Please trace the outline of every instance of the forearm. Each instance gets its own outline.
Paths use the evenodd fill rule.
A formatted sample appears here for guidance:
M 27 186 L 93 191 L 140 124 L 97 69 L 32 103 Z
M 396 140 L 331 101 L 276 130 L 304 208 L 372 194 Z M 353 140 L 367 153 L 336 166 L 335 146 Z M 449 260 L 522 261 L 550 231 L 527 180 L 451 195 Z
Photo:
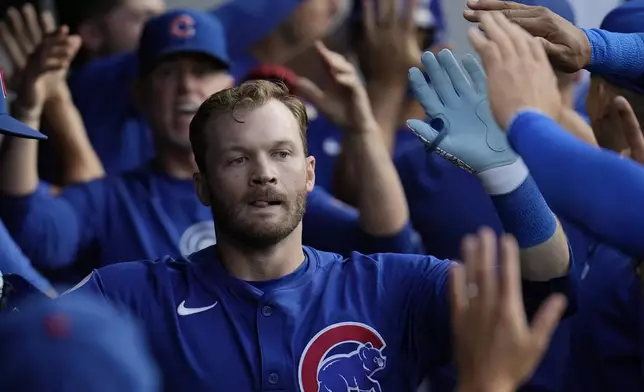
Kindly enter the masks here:
M 626 77 L 633 78 L 644 77 L 644 64 L 641 60 L 644 53 L 644 34 L 631 34 L 615 33 L 597 29 L 584 29 L 591 46 L 591 57 L 589 65 L 585 68 L 594 73 L 601 74 L 619 74 Z
M 561 228 L 554 214 L 550 209 L 522 160 L 518 159 L 513 164 L 488 170 L 478 175 L 494 204 L 505 231 L 515 236 L 521 250 L 521 264 L 522 278 L 529 281 L 540 282 L 548 281 L 566 275 L 570 268 L 570 254 L 565 234 Z
M 68 93 L 47 102 L 45 109 L 45 117 L 50 124 L 52 133 L 59 145 L 60 157 L 64 166 L 63 180 L 65 184 L 83 183 L 103 177 L 105 173 L 102 163 L 92 146 L 86 132 L 84 124 L 80 114 Z
M 367 87 L 368 92 L 375 119 L 381 130 L 385 145 L 390 154 L 393 154 L 395 148 L 396 136 L 399 126 L 400 113 L 403 105 L 407 86 L 407 77 L 400 80 L 380 81 L 374 81 L 368 82 Z
M 350 150 L 354 159 L 356 172 L 356 199 L 360 217 L 360 226 L 366 233 L 376 236 L 384 236 L 398 233 L 408 222 L 409 214 L 406 200 L 402 186 L 390 154 L 382 140 L 382 136 L 377 124 L 367 125 L 365 130 L 354 135 L 352 139 L 348 141 L 347 146 Z
M 391 156 L 395 148 L 396 136 L 401 107 L 403 103 L 406 86 L 406 78 L 402 82 L 397 80 L 388 82 L 371 81 L 367 85 L 368 93 L 376 122 L 380 127 L 383 141 Z M 354 163 L 355 159 L 351 151 L 351 146 L 343 147 L 351 142 L 345 141 L 334 170 L 333 194 L 343 201 L 353 206 L 357 205 L 357 172 Z
M 641 207 L 641 202 L 644 198 L 644 167 L 629 159 L 624 159 L 617 154 L 590 146 L 565 132 L 556 122 L 544 115 L 527 110 L 515 118 L 508 130 L 508 138 L 515 151 L 521 156 L 531 172 L 548 202 L 557 213 L 568 220 L 584 227 L 603 241 L 623 250 L 631 256 L 644 258 L 644 211 Z
M 37 154 L 38 156 L 38 141 L 36 140 L 11 137 L 7 137 L 3 142 L 0 154 L 0 192 L 12 196 L 25 196 L 34 193 L 37 188 L 39 180 Z M 40 125 L 40 113 L 27 113 L 17 110 L 13 113 L 17 119 L 33 129 L 39 129 Z

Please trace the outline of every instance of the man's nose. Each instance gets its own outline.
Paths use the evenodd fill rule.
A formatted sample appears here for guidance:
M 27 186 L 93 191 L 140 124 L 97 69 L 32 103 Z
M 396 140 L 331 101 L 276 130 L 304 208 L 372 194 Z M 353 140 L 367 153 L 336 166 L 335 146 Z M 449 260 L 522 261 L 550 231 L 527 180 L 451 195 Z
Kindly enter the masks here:
M 260 185 L 277 184 L 277 178 L 274 172 L 268 163 L 263 160 L 259 160 L 255 165 L 253 174 L 251 178 L 252 185 Z

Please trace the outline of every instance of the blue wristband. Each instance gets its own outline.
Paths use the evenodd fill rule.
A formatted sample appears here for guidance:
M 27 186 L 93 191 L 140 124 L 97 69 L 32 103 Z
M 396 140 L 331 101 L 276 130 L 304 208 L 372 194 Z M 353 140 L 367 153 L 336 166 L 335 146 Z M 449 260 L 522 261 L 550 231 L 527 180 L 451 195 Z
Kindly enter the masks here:
M 526 180 L 516 189 L 512 192 L 504 195 L 492 196 L 492 200 L 495 206 L 505 231 L 515 236 L 519 245 L 523 249 L 533 247 L 545 242 L 553 236 L 557 227 L 557 222 L 555 216 L 547 204 L 540 191 L 536 183 L 529 175 Z
M 632 34 L 616 33 L 598 29 L 583 29 L 589 40 L 591 47 L 591 59 L 590 64 L 586 67 L 591 73 L 619 75 L 622 77 L 632 79 L 644 76 L 644 62 L 641 61 L 641 54 L 644 53 L 644 34 Z

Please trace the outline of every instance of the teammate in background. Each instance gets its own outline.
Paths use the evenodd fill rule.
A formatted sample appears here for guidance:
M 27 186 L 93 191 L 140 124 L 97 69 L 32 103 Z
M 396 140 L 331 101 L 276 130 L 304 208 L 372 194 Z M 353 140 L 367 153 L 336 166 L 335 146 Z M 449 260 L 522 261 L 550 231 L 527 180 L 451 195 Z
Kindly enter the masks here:
M 644 386 L 641 370 L 642 354 L 640 349 L 641 322 L 641 280 L 637 261 L 642 259 L 641 241 L 642 237 L 640 199 L 643 190 L 644 168 L 607 152 L 595 150 L 568 137 L 549 121 L 525 114 L 509 135 L 514 148 L 526 159 L 549 202 L 557 209 L 564 207 L 561 211 L 597 235 L 601 243 L 595 247 L 585 267 L 580 293 L 580 308 L 574 324 L 570 381 L 566 391 L 641 390 Z M 555 64 L 570 64 L 569 70 L 586 65 L 595 73 L 595 82 L 604 87 L 609 86 L 602 80 L 615 80 L 629 91 L 629 98 L 638 96 L 633 92 L 644 85 L 644 69 L 627 61 L 644 53 L 644 36 L 613 34 L 599 30 L 586 30 L 585 34 L 542 10 L 488 1 L 472 16 L 479 20 L 484 10 L 503 7 L 512 20 L 530 27 L 532 20 L 539 20 L 549 28 L 530 32 L 549 37 L 545 43 Z M 601 119 L 596 110 L 610 107 L 611 139 L 628 141 L 633 158 L 642 163 L 644 141 L 636 115 L 623 97 L 615 97 L 615 86 L 589 100 L 589 116 Z M 637 1 L 618 7 L 606 17 L 602 25 L 623 29 L 641 19 L 644 3 Z M 620 247 L 629 254 L 623 254 L 605 243 Z M 594 123 L 607 131 L 606 123 Z M 537 156 L 548 156 L 547 162 Z M 623 130 L 622 136 L 614 130 Z M 521 16 L 520 21 L 511 18 Z
M 92 269 L 105 264 L 142 258 L 153 258 L 165 254 L 189 254 L 216 241 L 209 211 L 201 206 L 195 194 L 191 179 L 195 167 L 188 137 L 188 125 L 200 103 L 213 93 L 231 85 L 233 81 L 227 70 L 228 59 L 221 26 L 206 13 L 188 10 L 175 10 L 152 19 L 146 26 L 138 52 L 140 67 L 136 90 L 142 109 L 152 126 L 159 156 L 156 160 L 122 176 L 113 176 L 66 187 L 58 198 L 38 191 L 38 174 L 35 170 L 35 156 L 15 153 L 11 162 L 5 157 L 4 167 L 20 167 L 23 171 L 21 186 L 3 181 L 3 216 L 16 239 L 30 255 L 34 263 L 42 268 L 57 270 L 70 267 L 73 271 L 59 271 L 64 282 L 75 283 Z
M 74 66 L 81 66 L 97 58 L 133 51 L 137 48 L 144 25 L 148 19 L 165 11 L 165 0 L 96 0 L 92 1 L 74 0 L 55 0 L 60 23 L 69 26 L 72 34 L 80 35 L 83 44 L 79 54 L 75 59 Z
M 169 391 L 219 389 L 223 390 L 296 389 L 307 391 L 352 389 L 414 391 L 427 373 L 451 360 L 447 275 L 454 262 L 416 255 L 352 253 L 348 258 L 302 246 L 302 222 L 307 194 L 313 190 L 315 181 L 315 158 L 306 154 L 306 112 L 303 104 L 281 87 L 266 81 L 251 81 L 215 94 L 202 104 L 190 126 L 191 140 L 199 170 L 194 179 L 202 202 L 211 207 L 218 237 L 217 244 L 183 259 L 164 258 L 154 262 L 121 263 L 95 271 L 68 294 L 95 292 L 116 306 L 128 308 L 145 323 Z M 574 312 L 575 280 L 569 273 L 573 266 L 565 236 L 524 170 L 519 173 L 511 169 L 519 164 L 515 158 L 513 167 L 502 166 L 496 178 L 505 178 L 510 183 L 529 181 L 517 194 L 504 186 L 490 189 L 510 191 L 496 205 L 510 231 L 520 237 L 522 277 L 524 281 L 526 307 L 531 315 L 548 294 L 559 291 L 568 295 Z M 492 159 L 513 159 L 506 154 L 497 155 L 478 143 L 472 155 L 490 163 Z M 489 230 L 482 230 L 480 236 L 494 236 Z M 482 122 L 476 129 L 485 134 Z M 440 66 L 432 72 L 446 72 Z M 479 272 L 496 273 L 495 268 Z
M 285 0 L 278 2 L 268 2 L 261 0 L 231 0 L 211 11 L 224 25 L 231 57 L 234 61 L 233 74 L 236 80 L 241 80 L 247 73 L 261 64 L 276 64 L 283 65 L 303 50 L 307 49 L 316 41 L 325 37 L 333 26 L 335 21 L 341 14 L 341 0 Z
M 3 221 L 0 220 L 0 277 L 4 274 L 16 274 L 22 277 L 37 289 L 51 297 L 57 296 L 57 293 L 50 283 L 32 266 L 30 261 L 16 244 L 6 228 Z M 0 134 L 4 136 L 9 136 L 17 138 L 24 138 L 41 140 L 46 139 L 45 135 L 13 118 L 9 114 L 5 82 L 0 72 Z M 4 154 L 6 151 L 0 151 Z
M 20 311 L 5 314 L 0 317 L 0 354 L 3 358 L 0 376 L 0 390 L 34 392 L 73 392 L 84 391 L 107 392 L 155 392 L 162 391 L 158 370 L 145 343 L 145 337 L 132 320 L 123 316 L 99 299 L 81 296 L 70 300 L 56 301 L 31 298 Z

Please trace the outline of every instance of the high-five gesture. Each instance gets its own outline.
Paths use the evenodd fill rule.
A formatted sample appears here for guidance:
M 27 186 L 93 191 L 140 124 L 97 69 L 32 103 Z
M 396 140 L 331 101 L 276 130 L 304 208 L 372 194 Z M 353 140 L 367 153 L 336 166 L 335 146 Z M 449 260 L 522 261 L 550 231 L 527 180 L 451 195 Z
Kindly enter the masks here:
M 548 346 L 552 334 L 566 306 L 565 296 L 556 294 L 547 299 L 535 316 L 531 327 L 527 322 L 522 297 L 518 247 L 515 239 L 508 234 L 500 239 L 499 264 L 497 268 L 497 242 L 494 232 L 489 229 L 483 229 L 475 236 L 466 236 L 462 243 L 462 254 L 464 265 L 452 269 L 451 290 L 452 324 L 454 333 L 455 355 L 458 366 L 460 381 L 459 392 L 477 391 L 512 392 L 533 373 Z
M 45 34 L 52 31 L 46 31 L 47 28 L 53 30 L 54 22 L 53 17 L 49 11 L 45 11 L 39 15 L 32 3 L 27 3 L 19 10 L 13 7 L 8 8 L 6 19 L 0 21 L 0 43 L 7 54 L 11 65 L 11 75 L 4 74 L 9 88 L 14 89 L 18 87 L 19 81 L 30 56 L 42 41 Z
M 466 3 L 470 9 L 464 12 L 465 19 L 472 22 L 481 22 L 484 15 L 489 15 L 493 13 L 501 13 L 512 22 L 520 26 L 534 36 L 539 37 L 539 41 L 544 47 L 554 66 L 563 72 L 575 72 L 584 68 L 591 62 L 591 48 L 589 40 L 585 33 L 570 22 L 544 7 L 526 5 L 509 1 L 495 0 L 479 0 Z
M 409 80 L 416 97 L 423 107 L 430 121 L 408 120 L 408 126 L 428 147 L 457 165 L 473 173 L 480 174 L 494 168 L 513 164 L 518 158 L 509 145 L 506 137 L 499 128 L 492 115 L 487 101 L 486 78 L 481 67 L 473 56 L 467 54 L 462 64 L 472 80 L 471 84 L 457 61 L 449 50 L 443 50 L 436 56 L 427 51 L 422 57 L 422 61 L 431 81 L 429 84 L 419 69 L 413 67 L 409 72 Z
M 482 60 L 488 78 L 487 89 L 491 108 L 497 122 L 502 129 L 507 129 L 511 121 L 518 112 L 525 109 L 532 109 L 540 111 L 559 121 L 563 106 L 556 77 L 541 43 L 516 24 L 511 23 L 502 13 L 487 13 L 482 16 L 480 25 L 485 34 L 474 28 L 470 30 L 470 41 Z
M 324 91 L 307 78 L 300 77 L 297 82 L 297 88 L 301 96 L 312 104 L 341 129 L 357 132 L 364 130 L 370 130 L 374 128 L 375 122 L 369 99 L 365 87 L 358 74 L 355 67 L 343 56 L 330 50 L 322 42 L 316 42 L 316 49 L 331 77 L 332 82 Z
M 41 22 L 45 36 L 29 57 L 20 79 L 20 83 L 17 89 L 17 109 L 29 112 L 33 111 L 39 114 L 48 100 L 67 92 L 66 76 L 70 64 L 80 47 L 80 38 L 69 34 L 69 30 L 65 25 L 56 29 L 51 14 L 45 13 Z

